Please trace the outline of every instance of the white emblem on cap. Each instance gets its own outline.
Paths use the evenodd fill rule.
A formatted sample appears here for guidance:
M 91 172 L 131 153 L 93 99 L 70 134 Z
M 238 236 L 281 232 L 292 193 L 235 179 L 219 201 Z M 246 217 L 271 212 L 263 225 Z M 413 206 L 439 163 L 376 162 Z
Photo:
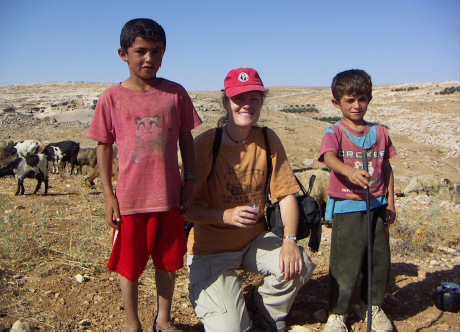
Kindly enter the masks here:
M 238 80 L 242 82 L 245 82 L 249 80 L 249 77 L 247 73 L 243 72 L 241 72 L 238 77 Z

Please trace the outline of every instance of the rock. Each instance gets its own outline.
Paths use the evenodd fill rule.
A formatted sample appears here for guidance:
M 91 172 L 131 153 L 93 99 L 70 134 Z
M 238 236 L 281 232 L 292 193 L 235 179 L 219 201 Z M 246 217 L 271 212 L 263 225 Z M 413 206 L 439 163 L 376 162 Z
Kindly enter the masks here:
M 439 262 L 435 260 L 431 260 L 429 264 L 431 265 L 429 266 L 440 266 L 440 263 Z
M 327 316 L 325 308 L 320 310 L 315 312 L 313 315 L 316 320 L 316 321 L 321 322 L 326 322 L 327 320 Z
M 91 325 L 91 322 L 88 320 L 85 319 L 81 321 L 77 324 L 80 326 L 87 326 Z
M 450 331 L 450 325 L 449 325 L 445 323 L 442 323 L 437 325 L 433 328 L 435 328 L 439 331 L 446 331 L 446 332 Z
M 75 280 L 79 283 L 83 283 L 85 280 L 85 279 L 82 275 L 78 274 L 75 276 Z
M 408 196 L 411 192 L 421 193 L 422 192 L 427 192 L 431 190 L 435 190 L 441 186 L 441 181 L 437 176 L 431 175 L 420 175 L 413 177 L 410 181 L 410 182 L 404 190 L 403 193 Z
M 309 329 L 305 327 L 297 325 L 293 326 L 291 326 L 291 330 L 288 331 L 290 332 L 309 332 Z
M 0 332 L 4 332 L 5 330 L 5 326 L 1 321 L 0 323 Z
M 312 167 L 313 163 L 314 165 L 314 161 L 315 160 L 306 158 L 302 161 L 303 165 L 305 165 L 307 167 Z
M 458 251 L 457 250 L 446 247 L 438 247 L 439 251 L 454 255 L 458 254 L 460 252 Z
M 17 320 L 13 325 L 10 330 L 10 332 L 31 332 L 31 328 L 29 324 L 26 322 L 22 322 L 21 320 Z

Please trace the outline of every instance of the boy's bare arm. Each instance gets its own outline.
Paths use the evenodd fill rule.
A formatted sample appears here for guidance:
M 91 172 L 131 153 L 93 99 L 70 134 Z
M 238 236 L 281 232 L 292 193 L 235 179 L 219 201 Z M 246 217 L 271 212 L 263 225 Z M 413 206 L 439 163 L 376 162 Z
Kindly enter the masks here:
M 98 142 L 97 151 L 97 162 L 99 170 L 100 177 L 103 188 L 103 193 L 105 201 L 105 222 L 113 228 L 119 229 L 118 223 L 120 220 L 120 214 L 118 202 L 114 194 L 112 186 L 112 166 L 113 150 L 112 145 Z M 116 221 L 114 224 L 114 220 Z
M 195 156 L 194 143 L 192 135 L 190 131 L 188 131 L 179 135 L 179 145 L 183 166 L 184 173 L 189 172 L 193 173 L 195 164 Z M 194 180 L 189 179 L 184 181 L 184 184 L 181 192 L 180 207 L 183 215 L 190 212 L 193 206 L 193 202 Z
M 388 204 L 386 211 L 385 224 L 390 224 L 394 223 L 396 217 L 396 213 L 394 199 L 394 177 L 392 168 L 389 160 L 385 160 L 383 164 L 383 175 L 385 183 L 388 189 L 388 194 L 387 198 Z
M 345 164 L 340 160 L 338 158 L 335 153 L 331 152 L 326 152 L 324 155 L 324 161 L 325 165 L 333 171 L 337 173 L 341 174 L 347 177 L 353 183 L 362 187 L 366 189 L 370 184 L 368 180 L 370 177 L 369 173 L 362 169 L 357 169 L 351 166 Z

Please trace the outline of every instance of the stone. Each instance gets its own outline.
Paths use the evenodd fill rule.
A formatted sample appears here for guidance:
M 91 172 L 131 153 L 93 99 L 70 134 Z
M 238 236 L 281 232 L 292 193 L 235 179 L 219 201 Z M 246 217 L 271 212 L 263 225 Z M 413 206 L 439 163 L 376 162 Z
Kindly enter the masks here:
M 10 330 L 10 332 L 31 332 L 31 328 L 29 324 L 20 320 L 17 320 L 13 325 Z
M 91 322 L 89 320 L 83 319 L 85 320 L 81 320 L 78 324 L 80 326 L 87 326 L 91 325 Z
M 459 253 L 460 252 L 456 250 L 451 248 L 445 247 L 439 247 L 439 251 L 453 255 L 455 255 Z
M 85 280 L 83 276 L 79 274 L 78 273 L 75 277 L 75 280 L 79 283 L 83 283 Z
M 3 322 L 0 322 L 0 332 L 4 332 L 5 330 L 5 326 Z
M 439 262 L 435 260 L 431 260 L 429 264 L 431 265 L 429 266 L 440 266 L 440 263 Z

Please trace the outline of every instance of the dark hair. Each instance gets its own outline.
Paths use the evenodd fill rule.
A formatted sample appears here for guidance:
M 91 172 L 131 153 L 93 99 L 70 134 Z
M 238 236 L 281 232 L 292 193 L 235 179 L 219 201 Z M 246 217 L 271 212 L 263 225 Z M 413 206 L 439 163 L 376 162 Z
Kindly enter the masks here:
M 334 78 L 331 85 L 332 93 L 334 98 L 339 104 L 342 97 L 346 94 L 351 95 L 355 94 L 359 95 L 362 94 L 366 94 L 368 98 L 368 103 L 372 98 L 372 84 L 371 77 L 363 70 L 356 69 L 352 69 L 337 74 Z
M 150 19 L 137 18 L 139 19 L 134 19 L 127 22 L 122 29 L 120 37 L 120 45 L 122 49 L 126 52 L 128 52 L 128 48 L 132 45 L 136 37 L 140 37 L 144 39 L 151 39 L 156 42 L 161 41 L 163 44 L 164 48 L 166 48 L 166 39 L 165 32 L 161 25 L 154 21 Z

